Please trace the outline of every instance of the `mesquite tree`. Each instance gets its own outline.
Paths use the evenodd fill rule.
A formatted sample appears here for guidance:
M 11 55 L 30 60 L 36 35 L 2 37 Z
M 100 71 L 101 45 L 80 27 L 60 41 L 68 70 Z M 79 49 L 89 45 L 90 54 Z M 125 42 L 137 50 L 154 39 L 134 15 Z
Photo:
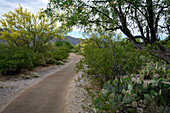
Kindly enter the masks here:
M 77 26 L 84 29 L 86 31 L 90 31 L 95 30 L 102 31 L 109 30 L 114 31 L 119 29 L 124 33 L 133 45 L 135 47 L 139 49 L 146 49 L 153 55 L 161 59 L 162 59 L 168 63 L 170 63 L 170 51 L 169 46 L 165 46 L 164 44 L 168 45 L 167 44 L 169 40 L 170 28 L 169 23 L 170 19 L 168 10 L 170 6 L 169 0 L 50 0 L 48 7 L 45 12 L 50 15 L 54 15 L 62 21 L 66 22 L 67 26 Z M 161 33 L 169 35 L 167 39 L 162 43 L 160 39 Z M 55 12 L 56 9 L 61 10 L 60 14 Z M 138 35 L 132 32 L 136 30 Z

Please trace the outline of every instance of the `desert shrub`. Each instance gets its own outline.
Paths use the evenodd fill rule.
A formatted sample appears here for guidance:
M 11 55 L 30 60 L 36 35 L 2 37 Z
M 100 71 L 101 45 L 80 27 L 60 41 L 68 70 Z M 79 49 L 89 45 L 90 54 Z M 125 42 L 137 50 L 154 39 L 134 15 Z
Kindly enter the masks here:
M 69 53 L 71 48 L 69 47 L 72 45 L 68 46 L 66 42 L 61 42 L 63 43 L 59 43 L 57 47 L 55 43 L 50 43 L 44 46 L 41 51 L 36 55 L 38 55 L 37 57 L 41 59 L 37 61 L 39 62 L 40 60 L 40 65 L 50 64 L 54 64 L 58 65 L 61 63 L 58 63 L 58 60 L 62 60 L 67 58 L 69 54 L 67 53 Z
M 61 60 L 65 59 L 69 56 L 68 52 L 71 51 L 67 48 L 68 47 L 64 45 L 60 47 L 44 46 L 44 49 L 39 52 L 32 51 L 32 50 L 25 47 L 16 47 L 8 45 L 1 43 L 0 46 L 0 73 L 4 75 L 13 75 L 18 73 L 23 69 L 32 70 L 35 66 L 39 66 L 49 64 L 63 65 L 64 64 L 56 60 Z
M 53 54 L 53 58 L 56 60 L 61 60 L 65 59 L 70 55 L 68 54 L 70 50 L 66 47 L 68 46 L 58 46 L 60 47 L 56 47 L 52 54 Z
M 77 71 L 84 71 L 82 72 L 86 73 L 87 77 L 94 81 L 99 83 L 100 86 L 103 86 L 104 83 L 109 80 L 113 80 L 121 75 L 127 75 L 134 72 L 135 71 L 139 70 L 143 64 L 143 60 L 140 57 L 140 51 L 139 51 L 132 47 L 132 46 L 128 41 L 124 40 L 123 41 L 125 42 L 118 42 L 106 37 L 106 40 L 104 37 L 103 39 L 95 38 L 95 40 L 91 39 L 93 43 L 87 44 L 88 45 L 84 47 L 83 52 L 84 58 L 76 65 Z M 128 45 L 124 46 L 123 47 L 123 43 L 125 43 Z
M 67 41 L 58 41 L 58 39 L 55 43 L 55 47 L 54 45 L 53 48 L 49 51 L 46 52 L 45 55 L 47 59 L 47 61 L 51 60 L 51 59 L 55 60 L 59 60 L 68 59 L 66 58 L 70 55 L 68 53 L 72 51 L 70 50 L 74 47 Z
M 81 46 L 82 45 L 78 44 L 75 46 L 74 47 L 72 50 L 72 52 L 77 53 L 75 54 L 80 54 L 81 56 L 82 53 Z
M 34 66 L 32 59 L 34 55 L 32 51 L 28 49 L 20 48 L 15 47 L 6 45 L 4 44 L 0 44 L 0 72 L 3 74 L 8 75 L 6 74 L 10 75 L 19 73 L 21 69 L 26 69 L 31 70 Z
M 44 53 L 40 52 L 42 53 L 36 52 L 32 52 L 32 55 L 30 55 L 31 57 L 31 59 L 34 65 L 34 68 L 36 66 L 40 66 L 45 64 L 45 57 Z
M 70 43 L 67 41 L 62 41 L 56 40 L 55 45 L 56 47 L 60 47 L 63 46 L 67 47 L 67 48 L 69 51 L 75 47 Z

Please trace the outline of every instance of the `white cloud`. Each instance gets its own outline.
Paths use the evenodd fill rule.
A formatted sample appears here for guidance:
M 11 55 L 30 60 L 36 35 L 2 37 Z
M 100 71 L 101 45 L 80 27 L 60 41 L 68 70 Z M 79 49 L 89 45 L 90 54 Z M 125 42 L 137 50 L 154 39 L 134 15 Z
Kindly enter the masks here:
M 0 19 L 2 19 L 2 16 L 3 14 L 8 12 L 11 11 L 13 12 L 15 9 L 19 7 L 18 4 L 22 4 L 21 5 L 24 9 L 27 8 L 29 12 L 30 10 L 31 12 L 36 14 L 39 10 L 43 8 L 45 9 L 49 1 L 50 0 L 0 0 Z
M 43 2 L 42 3 L 46 4 L 50 1 L 48 0 L 38 0 Z

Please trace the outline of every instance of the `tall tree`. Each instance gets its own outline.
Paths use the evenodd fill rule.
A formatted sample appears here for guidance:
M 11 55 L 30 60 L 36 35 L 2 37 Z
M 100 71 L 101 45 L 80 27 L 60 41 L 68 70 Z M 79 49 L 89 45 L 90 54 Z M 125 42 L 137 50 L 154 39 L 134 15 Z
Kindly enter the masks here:
M 26 46 L 34 50 L 34 51 L 38 51 L 42 49 L 43 46 L 53 39 L 60 36 L 62 33 L 63 35 L 63 29 L 59 28 L 58 29 L 56 23 L 57 18 L 52 18 L 54 17 L 48 18 L 44 15 L 44 13 L 39 12 L 35 15 L 36 14 L 31 14 L 31 12 L 28 12 L 26 8 L 25 11 L 20 4 L 19 7 L 20 8 L 15 9 L 15 12 L 11 12 L 6 13 L 3 15 L 4 19 L 0 20 L 3 30 L 0 31 L 1 37 L 0 35 L 0 39 L 4 40 L 6 42 L 14 45 L 19 47 L 22 46 Z M 65 30 L 66 32 L 66 29 Z
M 161 42 L 160 38 L 162 34 L 160 33 L 167 34 L 169 38 L 170 30 L 170 21 L 169 14 L 170 2 L 167 0 L 50 0 L 48 7 L 45 11 L 48 14 L 53 15 L 63 21 L 66 21 L 68 26 L 73 26 L 75 25 L 81 28 L 84 28 L 85 31 L 90 31 L 95 30 L 102 31 L 109 30 L 114 31 L 119 29 L 124 33 L 135 47 L 139 49 L 144 49 L 148 48 L 149 52 L 153 55 L 161 59 L 162 59 L 168 63 L 170 63 L 170 49 Z M 55 13 L 55 9 L 62 10 L 61 13 Z M 163 42 L 167 43 L 170 39 L 168 38 Z M 138 32 L 139 35 L 135 35 L 134 30 Z M 140 39 L 143 41 L 136 40 Z

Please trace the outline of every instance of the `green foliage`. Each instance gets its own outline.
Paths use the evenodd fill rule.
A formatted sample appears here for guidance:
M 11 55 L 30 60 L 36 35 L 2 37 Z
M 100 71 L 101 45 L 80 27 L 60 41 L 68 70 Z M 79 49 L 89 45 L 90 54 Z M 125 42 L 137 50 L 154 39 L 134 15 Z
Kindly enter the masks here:
M 63 26 L 58 28 L 57 27 L 56 23 L 57 19 L 52 17 L 48 18 L 49 17 L 46 17 L 44 13 L 40 11 L 35 15 L 30 12 L 28 12 L 26 8 L 25 11 L 20 4 L 19 8 L 15 9 L 15 12 L 11 12 L 6 13 L 2 16 L 6 17 L 0 21 L 1 26 L 0 33 L 1 34 L 0 39 L 4 41 L 6 43 L 0 45 L 0 73 L 4 74 L 5 75 L 11 75 L 19 73 L 22 69 L 32 70 L 34 66 L 38 66 L 50 64 L 55 64 L 59 65 L 64 63 L 58 61 L 58 60 L 62 60 L 67 58 L 69 54 L 68 54 L 71 50 L 73 47 L 70 43 L 66 41 L 61 44 L 62 45 L 57 45 L 57 41 L 55 47 L 50 41 L 55 38 L 62 39 L 62 38 L 66 32 L 67 34 L 67 28 Z
M 23 78 L 28 79 L 30 79 L 30 77 L 31 76 L 27 75 Z
M 91 42 L 86 44 L 86 46 L 84 46 L 83 53 L 84 58 L 76 65 L 77 69 L 77 71 L 82 71 L 85 73 L 87 73 L 87 77 L 91 79 L 91 80 L 99 83 L 99 85 L 103 86 L 104 83 L 109 80 L 114 80 L 116 76 L 121 76 L 126 75 L 138 70 L 142 65 L 143 64 L 142 59 L 138 56 L 140 56 L 140 51 L 138 51 L 135 49 L 133 47 L 129 42 L 125 41 L 115 41 L 109 38 L 110 34 L 108 37 L 106 33 L 105 35 L 99 36 L 101 37 L 103 36 L 103 38 L 98 38 L 97 36 L 94 38 L 90 38 Z
M 15 12 L 9 12 L 4 14 L 5 19 L 0 20 L 0 22 L 3 28 L 3 31 L 0 31 L 1 37 L 0 35 L 0 39 L 4 40 L 6 43 L 14 45 L 18 47 L 22 47 L 25 46 L 35 51 L 41 51 L 43 47 L 47 44 L 53 39 L 61 37 L 61 34 L 63 37 L 63 34 L 67 32 L 66 28 L 58 28 L 56 27 L 57 19 L 52 17 L 51 18 L 47 18 L 44 13 L 41 12 L 41 11 L 36 14 L 31 14 L 31 12 L 28 12 L 26 8 L 25 11 L 20 4 L 19 7 L 20 8 L 15 9 Z
M 48 64 L 58 64 L 58 63 L 57 59 L 58 60 L 68 59 L 66 58 L 70 55 L 68 54 L 71 50 L 71 49 L 69 45 L 64 44 L 60 46 L 52 45 L 54 44 L 50 44 L 46 46 L 45 45 L 45 49 L 44 47 L 43 50 L 38 54 L 43 54 L 39 56 L 43 56 L 44 57 L 44 61 Z
M 73 52 L 80 55 L 82 54 L 81 46 L 82 45 L 78 44 L 75 46 L 74 47 L 72 51 Z
M 67 46 L 63 45 L 65 46 L 58 47 L 46 46 L 45 45 L 43 51 L 39 52 L 34 52 L 34 51 L 27 48 L 17 47 L 16 47 L 9 45 L 1 43 L 0 46 L 0 73 L 4 75 L 13 75 L 18 73 L 23 69 L 32 70 L 35 66 L 39 66 L 49 64 L 63 65 L 63 63 L 57 60 L 62 60 L 67 58 L 69 55 L 69 51 L 70 51 Z
M 66 47 L 68 46 L 60 46 L 62 47 L 57 47 L 53 52 L 53 57 L 55 60 L 59 60 L 68 59 L 66 58 L 70 55 L 67 53 L 71 51 Z
M 70 48 L 70 50 L 74 48 L 74 47 L 75 46 L 71 45 L 72 44 L 67 41 L 61 41 L 57 40 L 55 43 L 56 48 L 57 47 L 62 46 L 66 46 L 69 50 Z
M 170 49 L 170 35 L 163 40 L 160 42 L 163 44 L 169 49 Z
M 34 57 L 33 55 L 34 55 L 32 51 L 27 49 L 19 48 L 14 47 L 5 45 L 4 44 L 0 44 L 0 71 L 1 73 L 7 75 L 5 74 L 12 75 L 10 74 L 15 74 L 19 73 L 21 69 L 25 69 L 32 70 L 34 66 L 35 61 L 34 63 L 33 61 Z

